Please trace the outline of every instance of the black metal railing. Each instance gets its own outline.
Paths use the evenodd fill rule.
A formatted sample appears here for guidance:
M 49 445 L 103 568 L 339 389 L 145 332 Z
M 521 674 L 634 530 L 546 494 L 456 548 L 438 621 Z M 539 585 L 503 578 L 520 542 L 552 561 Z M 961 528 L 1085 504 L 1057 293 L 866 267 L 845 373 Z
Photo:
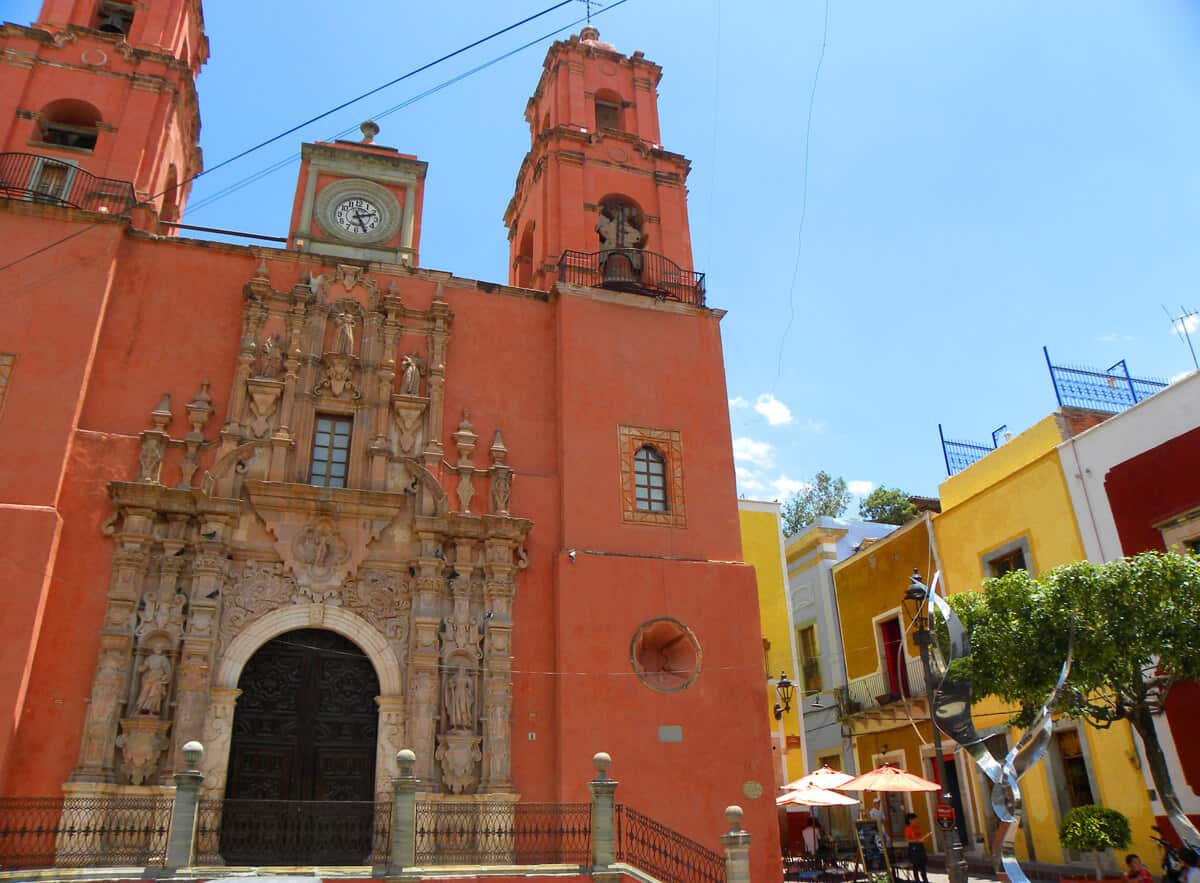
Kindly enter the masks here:
M 171 798 L 93 798 L 52 797 L 48 798 L 0 798 L 0 870 L 60 867 L 136 867 L 162 866 L 165 862 L 172 804 Z
M 75 208 L 124 216 L 136 203 L 136 196 L 132 185 L 126 181 L 99 177 L 62 159 L 29 153 L 6 152 L 0 154 L 0 197 Z
M 590 253 L 568 250 L 562 254 L 559 264 L 559 279 L 568 284 L 638 293 L 702 307 L 705 303 L 705 275 L 684 269 L 665 256 L 639 249 L 618 248 L 605 251 Z
M 435 801 L 418 801 L 416 812 L 416 860 L 418 866 L 453 865 L 504 865 L 565 864 L 583 867 L 590 864 L 591 806 L 586 803 L 462 803 Z
M 202 800 L 198 811 L 196 853 L 198 864 L 224 864 L 232 866 L 348 865 L 374 865 L 386 863 L 390 849 L 391 801 L 314 801 L 227 799 L 223 800 Z
M 619 804 L 615 808 L 616 857 L 619 862 L 623 862 L 665 881 L 677 883 L 726 883 L 726 869 L 724 857 L 647 816 L 627 806 Z
M 1117 413 L 1153 395 L 1168 385 L 1165 380 L 1132 377 L 1124 360 L 1120 360 L 1104 371 L 1077 366 L 1056 365 L 1052 363 L 1047 348 L 1042 347 L 1055 391 L 1059 406 L 1075 407 Z

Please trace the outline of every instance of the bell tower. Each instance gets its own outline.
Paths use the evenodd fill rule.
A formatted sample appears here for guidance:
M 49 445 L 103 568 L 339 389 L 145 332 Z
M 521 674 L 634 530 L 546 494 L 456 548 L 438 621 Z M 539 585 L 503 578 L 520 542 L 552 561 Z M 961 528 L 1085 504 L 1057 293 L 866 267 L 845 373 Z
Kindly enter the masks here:
M 208 56 L 200 0 L 159 0 L 149 3 L 126 0 L 45 0 L 37 22 L 29 27 L 0 25 L 0 56 L 8 62 L 0 67 L 0 162 L 6 182 L 18 181 L 33 195 L 81 208 L 104 211 L 125 211 L 131 199 L 140 203 L 152 198 L 161 220 L 179 220 L 188 191 L 187 181 L 202 170 L 199 136 L 200 123 L 195 78 Z
M 538 87 L 525 108 L 533 142 L 518 174 L 515 192 L 504 215 L 510 242 L 510 285 L 547 290 L 557 281 L 661 295 L 677 299 L 702 302 L 702 289 L 693 268 L 685 185 L 690 163 L 684 156 L 662 149 L 660 138 L 656 88 L 663 70 L 638 51 L 627 57 L 599 38 L 599 32 L 589 25 L 577 36 L 556 43 L 548 50 Z

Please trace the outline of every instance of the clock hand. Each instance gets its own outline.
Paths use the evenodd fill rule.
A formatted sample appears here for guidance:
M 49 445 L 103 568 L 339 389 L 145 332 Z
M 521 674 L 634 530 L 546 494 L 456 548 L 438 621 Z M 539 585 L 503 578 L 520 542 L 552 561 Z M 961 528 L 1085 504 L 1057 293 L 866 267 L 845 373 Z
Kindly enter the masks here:
M 366 224 L 364 220 L 364 216 L 360 209 L 354 212 L 354 219 L 362 231 L 363 232 L 367 232 Z

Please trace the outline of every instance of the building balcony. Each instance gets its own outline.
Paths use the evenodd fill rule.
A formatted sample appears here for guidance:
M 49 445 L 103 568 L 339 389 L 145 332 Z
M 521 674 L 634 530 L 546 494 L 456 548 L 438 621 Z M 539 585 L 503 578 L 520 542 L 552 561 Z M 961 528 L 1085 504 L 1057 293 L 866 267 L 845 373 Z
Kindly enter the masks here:
M 891 677 L 886 666 L 869 676 L 852 680 L 847 686 L 837 688 L 835 694 L 843 718 L 884 713 L 904 715 L 902 709 L 893 708 L 905 701 L 921 703 L 923 710 L 926 700 L 926 691 L 923 667 L 919 659 L 907 660 L 896 690 L 893 686 L 895 680 Z
M 117 215 L 127 215 L 137 201 L 131 182 L 98 177 L 66 160 L 32 153 L 0 152 L 0 198 L 12 199 Z
M 559 264 L 559 279 L 567 284 L 634 293 L 701 307 L 705 306 L 705 275 L 684 269 L 663 255 L 634 248 L 617 248 L 591 253 L 568 250 L 562 254 Z

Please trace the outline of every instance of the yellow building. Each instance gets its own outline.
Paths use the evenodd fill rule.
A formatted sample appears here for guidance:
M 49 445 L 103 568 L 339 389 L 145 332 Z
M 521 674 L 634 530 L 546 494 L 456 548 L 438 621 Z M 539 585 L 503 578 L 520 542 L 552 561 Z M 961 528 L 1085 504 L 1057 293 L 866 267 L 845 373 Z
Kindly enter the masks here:
M 1094 413 L 1064 408 L 945 481 L 940 488 L 942 513 L 915 521 L 835 567 L 834 577 L 845 648 L 849 683 L 842 699 L 844 722 L 854 734 L 861 769 L 888 760 L 933 779 L 935 775 L 927 708 L 921 695 L 924 691 L 917 649 L 910 639 L 911 612 L 901 610 L 901 598 L 914 567 L 927 584 L 940 571 L 941 585 L 949 593 L 978 590 L 984 579 L 1018 568 L 1034 574 L 1086 557 L 1056 445 L 1102 418 Z M 1054 865 L 1087 863 L 1089 857 L 1063 852 L 1056 835 L 1062 816 L 1074 806 L 1096 802 L 1128 815 L 1135 835 L 1133 851 L 1156 854 L 1149 837 L 1153 816 L 1140 771 L 1140 754 L 1125 722 L 1103 732 L 1073 720 L 1059 719 L 1047 757 L 1022 780 L 1027 816 L 1017 847 L 1023 858 Z M 946 773 L 960 796 L 959 825 L 969 855 L 990 852 L 996 821 L 988 806 L 990 786 L 961 750 Z M 976 725 L 996 755 L 1004 753 L 1021 734 L 1006 725 L 1011 712 L 992 699 L 974 706 Z M 928 826 L 932 821 L 926 799 L 917 797 L 912 807 Z
M 802 692 L 798 686 L 785 712 L 775 689 L 782 673 L 793 686 L 800 683 L 792 619 L 785 576 L 782 534 L 778 503 L 741 500 L 738 505 L 744 560 L 755 567 L 763 638 L 764 674 L 769 680 L 768 698 L 770 707 L 764 710 L 770 722 L 777 761 L 776 784 L 780 786 L 805 774 L 804 761 L 806 754 L 802 713 Z

